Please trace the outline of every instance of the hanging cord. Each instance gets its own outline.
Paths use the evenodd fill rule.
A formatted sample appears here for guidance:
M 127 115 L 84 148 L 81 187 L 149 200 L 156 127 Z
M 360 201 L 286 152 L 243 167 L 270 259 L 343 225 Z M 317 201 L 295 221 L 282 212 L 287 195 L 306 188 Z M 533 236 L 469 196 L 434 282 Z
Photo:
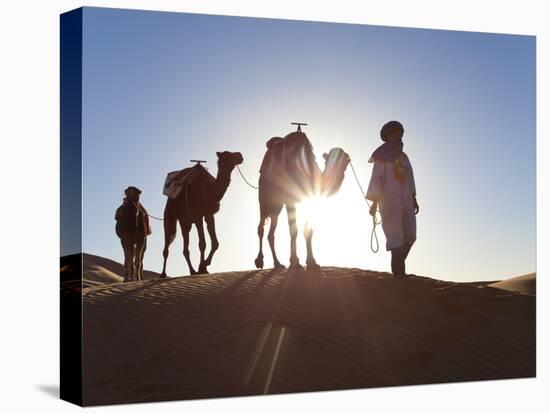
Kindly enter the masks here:
M 147 216 L 160 221 L 164 221 L 164 219 L 160 218 L 154 216 L 149 214 L 146 211 L 146 214 Z M 139 210 L 139 205 L 134 202 L 133 201 L 134 206 Z
M 259 187 L 253 185 L 246 179 L 241 170 L 239 166 L 240 165 L 236 165 L 237 168 L 239 173 L 243 179 L 246 184 L 252 188 L 257 190 Z
M 163 218 L 159 218 L 149 214 L 147 214 L 148 216 L 156 220 L 163 221 L 165 220 Z
M 376 217 L 376 213 L 372 217 L 373 226 L 372 228 L 370 242 L 370 247 L 373 252 L 376 253 L 379 251 L 379 242 L 376 231 L 376 226 L 380 224 L 383 220 L 377 221 Z M 368 200 L 356 172 L 350 157 L 350 164 L 353 174 L 363 197 L 366 203 L 369 208 L 369 213 L 370 211 L 371 205 Z

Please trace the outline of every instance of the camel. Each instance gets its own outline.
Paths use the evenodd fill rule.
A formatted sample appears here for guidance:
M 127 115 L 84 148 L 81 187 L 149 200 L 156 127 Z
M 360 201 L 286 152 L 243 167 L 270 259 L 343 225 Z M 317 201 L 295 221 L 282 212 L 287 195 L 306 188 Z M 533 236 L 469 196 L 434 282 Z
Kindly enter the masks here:
M 151 231 L 148 218 L 148 213 L 139 201 L 141 192 L 138 188 L 130 186 L 125 191 L 125 197 L 121 206 L 116 210 L 115 217 L 116 223 L 115 230 L 118 237 L 120 238 L 124 253 L 124 282 L 136 280 L 143 280 L 143 260 L 146 247 L 146 237 L 151 234 Z
M 164 229 L 165 239 L 163 252 L 164 262 L 161 277 L 166 277 L 166 267 L 170 244 L 175 240 L 178 222 L 181 229 L 184 241 L 183 253 L 191 275 L 202 274 L 208 274 L 207 267 L 211 264 L 213 256 L 219 245 L 216 233 L 214 215 L 220 210 L 220 203 L 230 183 L 231 173 L 235 167 L 243 162 L 243 157 L 240 152 L 216 152 L 218 159 L 218 170 L 216 179 L 198 162 L 195 166 L 182 170 L 181 174 L 185 181 L 179 194 L 174 198 L 168 197 L 164 213 Z M 198 271 L 194 269 L 190 259 L 189 248 L 189 234 L 193 223 L 196 228 L 199 240 L 200 260 Z M 203 223 L 205 221 L 211 242 L 211 249 L 205 260 L 206 243 Z
M 298 230 L 296 223 L 296 204 L 310 197 L 319 196 L 329 196 L 339 192 L 349 160 L 348 154 L 340 148 L 332 148 L 328 154 L 322 154 L 325 161 L 325 168 L 322 173 L 316 162 L 311 145 L 305 133 L 298 126 L 298 130 L 289 134 L 285 138 L 275 137 L 267 142 L 267 150 L 260 170 L 259 189 L 260 221 L 257 230 L 259 241 L 259 252 L 254 264 L 260 270 L 264 265 L 262 246 L 265 221 L 270 218 L 270 229 L 267 237 L 272 254 L 275 269 L 286 268 L 278 260 L 275 249 L 275 232 L 278 222 L 278 217 L 284 205 L 287 213 L 291 239 L 290 270 L 295 269 L 299 270 L 303 269 L 296 252 L 296 242 Z M 304 233 L 307 249 L 306 270 L 317 270 L 321 268 L 315 260 L 312 249 L 313 230 L 309 221 L 305 222 Z

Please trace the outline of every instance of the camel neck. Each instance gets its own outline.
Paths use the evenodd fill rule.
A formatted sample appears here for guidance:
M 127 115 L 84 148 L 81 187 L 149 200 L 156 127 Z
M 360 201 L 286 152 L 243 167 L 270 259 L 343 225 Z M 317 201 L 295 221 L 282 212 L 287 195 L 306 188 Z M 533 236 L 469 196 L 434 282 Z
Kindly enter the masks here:
M 344 179 L 345 170 L 347 166 L 348 162 L 343 159 L 345 158 L 339 158 L 334 162 L 330 162 L 326 163 L 325 167 L 322 173 L 321 184 L 322 190 L 322 194 L 326 196 L 332 195 L 338 192 L 341 186 Z
M 231 170 L 226 168 L 218 166 L 218 171 L 214 185 L 215 190 L 214 193 L 216 201 L 220 201 L 223 197 L 230 183 Z

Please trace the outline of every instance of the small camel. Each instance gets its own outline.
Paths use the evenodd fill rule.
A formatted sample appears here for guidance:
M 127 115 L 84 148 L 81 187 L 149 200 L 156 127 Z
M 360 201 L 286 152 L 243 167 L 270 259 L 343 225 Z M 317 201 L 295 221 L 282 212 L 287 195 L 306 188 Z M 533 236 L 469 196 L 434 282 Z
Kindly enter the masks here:
M 275 268 L 284 268 L 277 257 L 275 249 L 275 232 L 281 210 L 286 206 L 291 239 L 290 269 L 302 269 L 296 250 L 296 242 L 298 230 L 296 223 L 296 204 L 307 198 L 315 196 L 330 196 L 339 191 L 349 160 L 348 154 L 340 148 L 332 148 L 328 154 L 323 154 L 325 162 L 325 170 L 321 172 L 316 162 L 311 145 L 306 135 L 299 129 L 289 134 L 285 138 L 275 137 L 267 142 L 267 151 L 264 157 L 260 171 L 259 188 L 260 221 L 257 229 L 259 240 L 259 252 L 255 262 L 256 268 L 263 268 L 264 264 L 262 248 L 265 221 L 270 217 L 270 229 L 267 237 L 272 254 Z M 313 230 L 310 223 L 306 221 L 304 232 L 307 248 L 307 257 L 306 262 L 307 270 L 317 270 L 321 267 L 316 263 L 312 249 Z
M 148 218 L 148 213 L 139 201 L 141 192 L 138 188 L 131 186 L 125 190 L 125 197 L 121 206 L 116 210 L 115 217 L 116 223 L 115 230 L 118 237 L 120 238 L 124 253 L 124 282 L 136 280 L 143 280 L 143 260 L 146 247 L 146 237 L 151 234 L 151 230 Z
M 231 152 L 225 151 L 216 153 L 218 158 L 218 170 L 216 179 L 199 163 L 192 167 L 181 171 L 182 175 L 190 174 L 178 195 L 174 198 L 168 197 L 164 213 L 164 229 L 165 239 L 163 252 L 164 262 L 161 277 L 166 277 L 166 266 L 169 253 L 169 247 L 174 240 L 176 235 L 178 222 L 181 229 L 184 241 L 183 253 L 191 275 L 208 273 L 207 268 L 211 263 L 213 256 L 219 245 L 216 233 L 214 215 L 220 210 L 220 203 L 230 183 L 231 173 L 235 167 L 243 162 L 243 157 L 240 152 Z M 189 234 L 193 223 L 197 230 L 199 242 L 200 260 L 198 271 L 193 268 L 190 258 L 189 245 Z M 206 243 L 203 225 L 205 221 L 211 241 L 211 250 L 205 259 Z

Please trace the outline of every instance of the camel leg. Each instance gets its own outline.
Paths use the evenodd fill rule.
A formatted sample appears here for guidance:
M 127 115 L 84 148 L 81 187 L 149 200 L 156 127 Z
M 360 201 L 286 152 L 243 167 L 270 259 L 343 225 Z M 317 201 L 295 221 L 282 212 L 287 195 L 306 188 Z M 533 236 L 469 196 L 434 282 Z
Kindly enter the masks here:
M 147 246 L 147 238 L 144 238 L 143 249 L 142 247 L 140 262 L 140 272 L 139 277 L 140 275 L 140 280 L 143 280 L 143 264 L 144 256 Z
M 198 272 L 198 274 L 203 274 L 208 273 L 206 268 L 205 257 L 206 243 L 202 217 L 194 223 L 197 230 L 199 242 L 198 244 L 200 252 L 200 262 Z
M 263 250 L 262 252 L 263 245 L 264 227 L 266 219 L 266 216 L 262 215 L 261 215 L 259 224 L 257 229 L 257 233 L 259 238 L 259 250 L 258 255 L 255 261 L 256 268 L 261 269 L 263 269 L 264 264 L 263 259 Z
M 288 219 L 291 241 L 291 248 L 290 263 L 289 270 L 298 270 L 304 268 L 300 265 L 297 253 L 297 248 L 296 243 L 298 232 L 296 221 L 296 208 L 294 204 L 287 204 L 286 207 Z
M 128 244 L 128 241 L 121 239 L 120 238 L 120 243 L 122 246 L 122 250 L 124 253 L 124 273 L 123 278 L 124 276 L 124 282 L 128 282 L 128 281 L 130 277 L 130 252 Z
M 213 215 L 209 215 L 205 217 L 207 228 L 211 242 L 211 249 L 205 262 L 205 267 L 210 265 L 214 254 L 219 246 L 219 242 L 217 238 L 215 227 L 215 220 Z
M 142 280 L 143 254 L 144 249 L 145 245 L 145 238 L 141 239 L 140 239 L 136 242 L 135 249 L 134 263 L 135 273 L 135 277 L 137 281 Z
M 166 270 L 167 260 L 169 253 L 169 248 L 171 244 L 174 240 L 176 235 L 177 224 L 177 220 L 174 218 L 165 216 L 164 221 L 164 236 L 165 240 L 164 241 L 163 258 L 164 258 L 162 271 L 160 277 L 163 278 L 167 277 Z
M 134 281 L 135 279 L 135 260 L 136 250 L 135 245 L 133 241 L 128 243 L 127 247 L 128 251 L 128 264 L 129 268 L 127 277 L 129 281 Z
M 197 273 L 194 269 L 191 262 L 189 248 L 189 235 L 191 228 L 191 223 L 184 222 L 180 222 L 180 225 L 184 241 L 184 246 L 183 253 L 189 268 L 190 274 L 193 275 L 197 274 Z
M 280 263 L 277 257 L 275 247 L 275 231 L 277 226 L 278 220 L 278 214 L 271 214 L 271 220 L 270 227 L 268 235 L 268 240 L 269 244 L 272 254 L 274 266 L 275 269 L 281 269 L 286 267 Z
M 313 231 L 310 221 L 308 220 L 305 224 L 304 231 L 304 235 L 306 240 L 307 252 L 307 257 L 306 262 L 307 270 L 319 270 L 320 266 L 317 264 L 313 255 L 312 247 L 312 243 Z
M 125 278 L 126 276 L 126 248 L 124 245 L 124 240 L 120 239 L 120 244 L 122 247 L 122 251 L 124 255 L 124 265 L 122 266 L 124 269 L 122 276 L 123 277 Z

